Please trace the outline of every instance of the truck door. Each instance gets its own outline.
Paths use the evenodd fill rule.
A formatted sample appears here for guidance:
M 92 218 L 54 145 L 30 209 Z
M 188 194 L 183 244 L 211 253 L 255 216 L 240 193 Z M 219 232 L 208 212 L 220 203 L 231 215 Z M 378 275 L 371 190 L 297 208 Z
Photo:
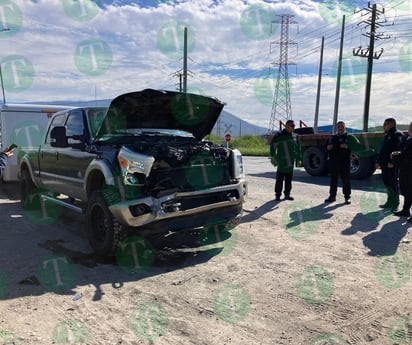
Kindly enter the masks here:
M 85 151 L 84 148 L 85 141 L 88 136 L 86 132 L 87 123 L 83 109 L 77 109 L 70 112 L 66 122 L 66 132 L 68 139 L 68 147 L 59 150 L 58 160 L 56 169 L 56 173 L 59 184 L 58 186 L 60 193 L 68 195 L 72 197 L 84 199 L 84 179 L 87 168 L 95 157 L 95 155 Z
M 51 142 L 50 135 L 51 129 L 56 126 L 62 126 L 65 124 L 68 113 L 61 113 L 54 116 L 48 130 L 46 137 L 45 142 L 41 144 L 41 148 L 39 154 L 39 172 L 41 183 L 44 188 L 52 190 L 56 190 L 58 167 L 58 157 L 60 153 L 61 148 L 56 148 L 51 146 Z

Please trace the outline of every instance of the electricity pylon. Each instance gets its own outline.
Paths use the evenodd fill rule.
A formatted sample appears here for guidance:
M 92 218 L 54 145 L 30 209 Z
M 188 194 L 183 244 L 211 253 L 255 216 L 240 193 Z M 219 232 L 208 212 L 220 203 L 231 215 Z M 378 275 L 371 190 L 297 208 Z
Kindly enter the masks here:
M 279 15 L 281 21 L 275 21 L 274 23 L 281 23 L 281 35 L 280 40 L 273 43 L 279 44 L 280 48 L 280 52 L 279 61 L 273 63 L 278 66 L 277 79 L 274 94 L 271 115 L 269 126 L 269 133 L 272 132 L 276 125 L 276 121 L 280 121 L 292 119 L 292 112 L 290 96 L 290 88 L 289 83 L 288 66 L 293 63 L 289 63 L 288 58 L 289 45 L 297 43 L 289 41 L 289 25 L 296 23 L 292 19 L 293 15 Z

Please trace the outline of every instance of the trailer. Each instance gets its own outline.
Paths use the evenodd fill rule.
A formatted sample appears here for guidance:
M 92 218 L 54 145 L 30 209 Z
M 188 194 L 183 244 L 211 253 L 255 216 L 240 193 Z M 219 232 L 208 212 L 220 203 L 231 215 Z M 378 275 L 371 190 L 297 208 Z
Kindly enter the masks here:
M 329 171 L 328 160 L 328 156 L 326 148 L 328 142 L 332 134 L 322 133 L 317 133 L 310 127 L 296 128 L 302 150 L 302 158 L 303 166 L 306 172 L 313 176 L 318 176 L 327 175 Z M 358 138 L 361 145 L 360 149 L 351 153 L 351 178 L 356 179 L 363 179 L 369 177 L 375 172 L 376 166 L 376 161 L 384 135 L 383 131 L 381 132 L 370 132 L 350 133 Z
M 72 107 L 57 105 L 35 104 L 7 104 L 2 105 L 0 111 L 0 146 L 2 150 L 14 143 L 18 146 L 13 156 L 9 158 L 8 164 L 3 174 L 2 179 L 7 182 L 18 181 L 17 155 L 20 147 L 35 147 L 40 145 L 41 140 L 44 136 L 44 132 L 48 126 L 49 121 L 51 117 L 55 112 L 67 109 Z

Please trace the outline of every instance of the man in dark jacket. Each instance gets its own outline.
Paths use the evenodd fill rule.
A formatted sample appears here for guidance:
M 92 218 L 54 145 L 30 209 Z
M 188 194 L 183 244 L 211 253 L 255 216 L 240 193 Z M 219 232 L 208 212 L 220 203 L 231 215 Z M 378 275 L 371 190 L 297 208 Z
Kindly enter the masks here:
M 398 169 L 394 164 L 391 155 L 392 152 L 399 151 L 401 143 L 403 139 L 403 133 L 396 128 L 396 120 L 393 118 L 387 118 L 384 122 L 383 126 L 385 134 L 378 157 L 377 163 L 381 170 L 383 182 L 386 188 L 387 196 L 387 201 L 378 207 L 389 209 L 393 212 L 396 212 L 399 205 Z
M 408 135 L 404 139 L 400 147 L 400 151 L 396 151 L 392 153 L 392 158 L 395 163 L 395 165 L 399 167 L 399 177 L 400 193 L 404 196 L 404 200 L 403 207 L 401 211 L 395 213 L 395 215 L 402 217 L 402 216 L 409 217 L 407 222 L 411 223 L 412 219 L 410 211 L 412 204 L 412 121 L 408 128 Z
M 13 154 L 13 150 L 8 148 L 2 152 L 0 152 L 0 177 L 2 177 L 3 173 L 4 170 L 7 165 L 8 161 L 8 157 L 11 157 Z
M 345 124 L 343 121 L 339 121 L 336 125 L 336 133 L 331 137 L 327 146 L 327 149 L 329 157 L 330 172 L 331 174 L 329 196 L 324 202 L 332 202 L 336 201 L 336 197 L 338 185 L 339 175 L 342 180 L 342 189 L 345 200 L 345 204 L 350 204 L 351 191 L 350 176 L 350 161 L 351 151 L 359 148 L 360 146 L 359 140 L 354 136 L 347 133 Z
M 284 182 L 284 192 L 285 200 L 294 200 L 294 198 L 290 195 L 292 187 L 292 180 L 295 161 L 299 154 L 299 144 L 297 136 L 294 132 L 295 125 L 293 120 L 288 120 L 285 125 L 285 127 L 278 136 L 273 139 L 270 145 L 270 151 L 271 161 L 274 166 L 277 166 L 275 189 L 275 200 L 279 201 L 282 193 L 283 184 Z

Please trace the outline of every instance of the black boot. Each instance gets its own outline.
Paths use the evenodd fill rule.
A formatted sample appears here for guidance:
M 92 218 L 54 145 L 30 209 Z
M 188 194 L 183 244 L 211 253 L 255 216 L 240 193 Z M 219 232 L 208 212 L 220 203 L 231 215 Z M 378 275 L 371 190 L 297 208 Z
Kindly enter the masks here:
M 404 217 L 410 217 L 410 211 L 407 209 L 403 208 L 402 210 L 394 213 L 395 216 Z

